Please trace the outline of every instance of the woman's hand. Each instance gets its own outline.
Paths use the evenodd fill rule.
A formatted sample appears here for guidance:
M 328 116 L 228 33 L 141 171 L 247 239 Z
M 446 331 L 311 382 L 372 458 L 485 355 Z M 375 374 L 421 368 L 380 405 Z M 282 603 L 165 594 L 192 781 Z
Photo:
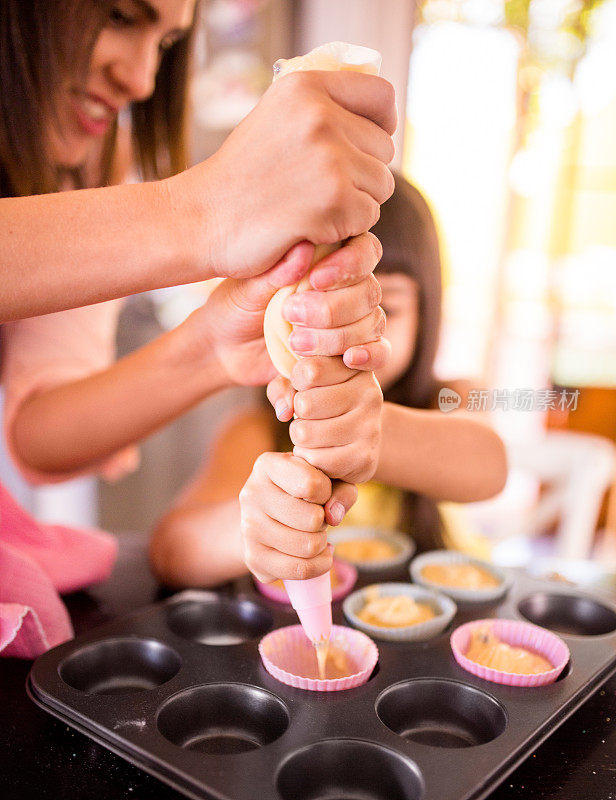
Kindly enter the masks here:
M 394 181 L 388 166 L 394 155 L 392 135 L 397 124 L 393 86 L 382 78 L 348 71 L 336 72 L 309 71 L 288 75 L 273 84 L 250 114 L 240 123 L 213 157 L 165 182 L 171 199 L 179 210 L 177 236 L 185 239 L 185 256 L 191 263 L 197 258 L 202 260 L 204 277 L 219 276 L 242 278 L 259 274 L 276 264 L 293 245 L 306 240 L 315 244 L 339 242 L 370 229 L 379 218 L 379 206 L 393 193 Z
M 330 509 L 338 503 L 343 509 L 342 517 L 356 500 L 356 488 L 346 483 L 332 482 L 325 474 L 304 460 L 289 453 L 277 453 L 267 452 L 258 457 L 249 478 L 239 495 L 241 514 L 241 530 L 244 560 L 251 572 L 261 581 L 270 582 L 276 579 L 308 579 L 324 573 L 332 566 L 332 549 L 327 543 L 326 527 Z
M 280 375 L 268 385 L 268 397 L 274 406 L 278 417 L 285 421 L 296 415 L 290 426 L 290 436 L 294 446 L 293 454 L 301 457 L 333 479 L 338 479 L 352 483 L 360 483 L 371 479 L 376 471 L 380 452 L 383 394 L 373 372 L 360 372 L 349 369 L 340 358 L 317 356 L 300 360 L 293 369 L 290 383 Z
M 373 234 L 365 233 L 351 239 L 341 248 L 321 261 L 311 270 L 311 284 L 321 290 L 296 293 L 282 310 L 296 330 L 293 335 L 313 336 L 312 346 L 297 352 L 301 355 L 316 351 L 333 355 L 345 354 L 345 361 L 357 369 L 368 370 L 379 369 L 388 357 L 389 345 L 382 337 L 384 326 L 384 314 L 378 305 L 381 297 L 379 284 L 372 274 L 382 252 L 380 244 Z M 227 279 L 218 286 L 203 307 L 194 312 L 182 326 L 186 340 L 192 342 L 196 369 L 204 352 L 213 353 L 220 368 L 230 383 L 245 385 L 263 385 L 274 378 L 276 372 L 267 353 L 263 337 L 263 318 L 268 302 L 278 289 L 300 280 L 309 268 L 314 248 L 307 242 L 293 248 L 277 266 L 260 276 L 249 279 Z

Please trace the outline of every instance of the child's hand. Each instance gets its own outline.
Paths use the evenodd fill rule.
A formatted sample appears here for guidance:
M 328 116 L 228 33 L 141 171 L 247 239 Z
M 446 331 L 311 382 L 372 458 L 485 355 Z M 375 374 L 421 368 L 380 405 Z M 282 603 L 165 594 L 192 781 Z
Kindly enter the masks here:
M 356 500 L 356 487 L 339 482 L 332 483 L 324 473 L 292 454 L 266 452 L 256 460 L 251 474 L 239 495 L 241 514 L 241 530 L 244 560 L 251 572 L 261 581 L 270 582 L 278 578 L 303 580 L 325 573 L 332 566 L 332 548 L 327 545 L 326 516 L 332 505 L 340 503 L 346 512 Z
M 352 483 L 364 482 L 373 476 L 378 462 L 381 434 L 382 391 L 373 373 L 354 371 L 345 366 L 341 358 L 316 356 L 302 359 L 294 366 L 290 383 L 280 376 L 268 385 L 268 397 L 275 407 L 278 418 L 284 421 L 290 419 L 294 411 L 296 415 L 290 426 L 290 434 L 294 447 L 293 453 L 324 472 L 332 479 L 339 479 Z
M 379 304 L 381 298 L 380 287 L 372 273 L 382 254 L 382 248 L 377 238 L 371 233 L 364 233 L 349 240 L 337 251 L 319 262 L 311 273 L 311 282 L 320 291 L 306 291 L 294 295 L 295 300 L 284 310 L 295 313 L 289 321 L 301 322 L 298 331 L 314 335 L 319 352 L 335 355 L 344 354 L 346 362 L 361 370 L 381 368 L 389 356 L 389 344 L 381 338 L 385 327 L 384 314 Z M 276 266 L 261 276 L 244 280 L 226 280 L 212 293 L 205 305 L 195 311 L 179 328 L 198 369 L 200 357 L 213 355 L 227 383 L 246 385 L 263 385 L 277 373 L 268 355 L 263 337 L 263 317 L 268 303 L 278 289 L 300 280 L 309 268 L 314 251 L 312 244 L 304 243 L 297 246 Z

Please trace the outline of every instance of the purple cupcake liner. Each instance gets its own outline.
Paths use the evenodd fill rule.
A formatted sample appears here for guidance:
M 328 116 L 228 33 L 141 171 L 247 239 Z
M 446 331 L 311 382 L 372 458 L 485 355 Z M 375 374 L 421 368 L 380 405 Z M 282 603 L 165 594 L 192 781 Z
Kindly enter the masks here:
M 450 641 L 454 656 L 458 664 L 467 671 L 483 679 L 505 685 L 525 687 L 543 686 L 555 682 L 570 659 L 569 649 L 562 639 L 550 631 L 529 623 L 515 620 L 495 619 L 484 619 L 470 622 L 459 627 L 453 632 Z M 543 656 L 553 665 L 552 669 L 542 673 L 530 675 L 506 672 L 478 664 L 466 657 L 472 631 L 481 627 L 487 627 L 502 641 L 510 645 L 523 647 Z

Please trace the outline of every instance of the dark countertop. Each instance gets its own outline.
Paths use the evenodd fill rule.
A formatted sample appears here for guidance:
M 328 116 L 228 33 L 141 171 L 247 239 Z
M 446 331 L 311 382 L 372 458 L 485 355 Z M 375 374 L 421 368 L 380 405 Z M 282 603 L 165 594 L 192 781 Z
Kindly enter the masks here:
M 36 707 L 27 697 L 24 686 L 31 662 L 0 658 L 0 797 L 10 800 L 64 800 L 180 800 L 183 796 Z M 490 795 L 490 800 L 544 799 L 553 800 L 616 800 L 616 677 L 613 677 L 593 696 Z M 128 534 L 121 537 L 120 558 L 112 577 L 105 585 L 65 598 L 78 633 L 162 597 L 146 565 L 143 536 Z

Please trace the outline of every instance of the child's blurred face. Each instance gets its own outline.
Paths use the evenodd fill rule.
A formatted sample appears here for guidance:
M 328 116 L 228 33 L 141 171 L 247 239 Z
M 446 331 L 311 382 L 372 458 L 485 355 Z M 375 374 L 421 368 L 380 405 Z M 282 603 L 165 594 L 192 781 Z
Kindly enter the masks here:
M 51 147 L 54 160 L 61 167 L 79 167 L 100 143 L 121 110 L 132 102 L 145 100 L 152 94 L 161 56 L 166 49 L 187 33 L 194 15 L 195 0 L 116 0 L 112 5 L 108 22 L 99 34 L 94 46 L 85 83 L 71 78 L 62 89 L 58 105 L 58 122 L 51 131 Z
M 381 286 L 382 292 L 381 305 L 387 316 L 385 335 L 392 344 L 392 354 L 389 361 L 376 375 L 383 390 L 387 389 L 396 382 L 409 366 L 414 353 L 418 327 L 419 307 L 418 287 L 415 281 L 404 273 L 381 273 L 377 271 L 376 276 Z

